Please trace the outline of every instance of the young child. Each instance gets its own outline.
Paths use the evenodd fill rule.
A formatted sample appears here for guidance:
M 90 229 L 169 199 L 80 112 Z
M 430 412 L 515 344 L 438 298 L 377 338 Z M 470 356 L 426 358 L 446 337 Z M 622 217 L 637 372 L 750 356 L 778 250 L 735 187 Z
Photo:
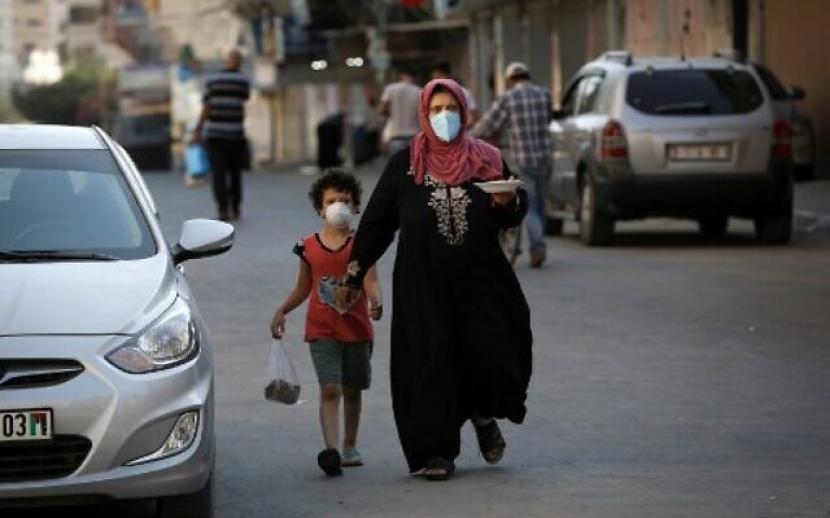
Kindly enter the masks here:
M 338 281 L 345 276 L 352 243 L 351 221 L 360 204 L 361 187 L 355 177 L 338 169 L 323 175 L 313 184 L 309 196 L 315 209 L 323 220 L 322 230 L 301 240 L 293 249 L 300 259 L 296 285 L 276 310 L 271 326 L 273 336 L 278 339 L 284 334 L 286 315 L 310 296 L 306 319 L 305 340 L 310 343 L 310 351 L 320 386 L 320 419 L 325 447 L 318 456 L 318 465 L 329 476 L 342 474 L 341 466 L 362 466 L 362 460 L 356 448 L 356 442 L 362 405 L 362 391 L 370 387 L 373 331 L 369 316 L 378 321 L 382 314 L 381 292 L 374 267 L 367 273 L 360 296 L 347 309 L 334 300 Z M 345 429 L 342 458 L 338 451 L 339 405 L 343 398 Z

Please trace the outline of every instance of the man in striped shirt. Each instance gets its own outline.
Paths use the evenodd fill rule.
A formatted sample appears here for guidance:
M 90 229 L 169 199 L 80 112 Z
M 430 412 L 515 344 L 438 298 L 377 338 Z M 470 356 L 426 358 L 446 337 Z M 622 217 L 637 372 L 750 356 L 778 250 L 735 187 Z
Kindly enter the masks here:
M 241 216 L 242 186 L 241 173 L 246 152 L 247 143 L 244 132 L 245 103 L 249 97 L 250 83 L 246 76 L 240 72 L 242 57 L 238 51 L 234 50 L 227 55 L 224 69 L 206 80 L 203 98 L 203 109 L 194 134 L 194 140 L 205 139 L 213 176 L 213 189 L 218 211 L 218 218 L 224 221 L 235 220 Z
M 492 139 L 504 129 L 508 130 L 510 156 L 518 168 L 528 194 L 528 209 L 526 220 L 530 241 L 531 267 L 540 268 L 546 259 L 546 245 L 544 239 L 546 216 L 545 206 L 552 167 L 552 140 L 548 129 L 552 115 L 551 92 L 530 82 L 530 69 L 522 62 L 513 62 L 506 67 L 505 74 L 507 81 L 508 91 L 496 100 L 491 108 L 474 127 L 473 134 L 481 138 Z

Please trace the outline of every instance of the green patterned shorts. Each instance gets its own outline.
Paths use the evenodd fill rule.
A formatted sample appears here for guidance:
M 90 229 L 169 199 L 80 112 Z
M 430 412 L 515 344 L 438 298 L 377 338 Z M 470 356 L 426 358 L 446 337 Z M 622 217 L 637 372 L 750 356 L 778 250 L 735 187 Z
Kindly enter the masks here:
M 371 366 L 370 362 L 373 346 L 372 342 L 347 343 L 334 340 L 319 340 L 310 343 L 310 352 L 320 385 L 333 384 L 357 390 L 364 390 L 369 388 L 371 381 Z

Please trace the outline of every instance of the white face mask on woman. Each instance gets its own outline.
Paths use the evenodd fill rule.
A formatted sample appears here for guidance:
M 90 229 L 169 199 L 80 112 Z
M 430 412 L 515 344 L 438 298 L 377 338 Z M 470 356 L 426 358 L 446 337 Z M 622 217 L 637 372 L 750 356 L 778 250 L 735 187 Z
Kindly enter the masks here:
M 346 203 L 340 202 L 335 202 L 328 206 L 324 212 L 324 216 L 327 222 L 334 227 L 342 229 L 350 227 L 354 215 L 353 214 L 350 207 Z
M 445 142 L 450 142 L 457 136 L 461 128 L 461 118 L 459 112 L 447 110 L 446 109 L 436 114 L 430 115 L 429 120 L 434 133 L 441 140 Z

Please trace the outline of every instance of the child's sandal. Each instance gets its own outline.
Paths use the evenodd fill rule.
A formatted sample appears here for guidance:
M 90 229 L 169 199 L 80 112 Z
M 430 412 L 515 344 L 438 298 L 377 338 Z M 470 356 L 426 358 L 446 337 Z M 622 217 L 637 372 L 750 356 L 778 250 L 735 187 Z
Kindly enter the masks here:
M 341 462 L 341 458 L 339 452 L 335 449 L 327 449 L 320 452 L 317 459 L 318 465 L 324 472 L 328 476 L 335 476 L 342 475 Z

